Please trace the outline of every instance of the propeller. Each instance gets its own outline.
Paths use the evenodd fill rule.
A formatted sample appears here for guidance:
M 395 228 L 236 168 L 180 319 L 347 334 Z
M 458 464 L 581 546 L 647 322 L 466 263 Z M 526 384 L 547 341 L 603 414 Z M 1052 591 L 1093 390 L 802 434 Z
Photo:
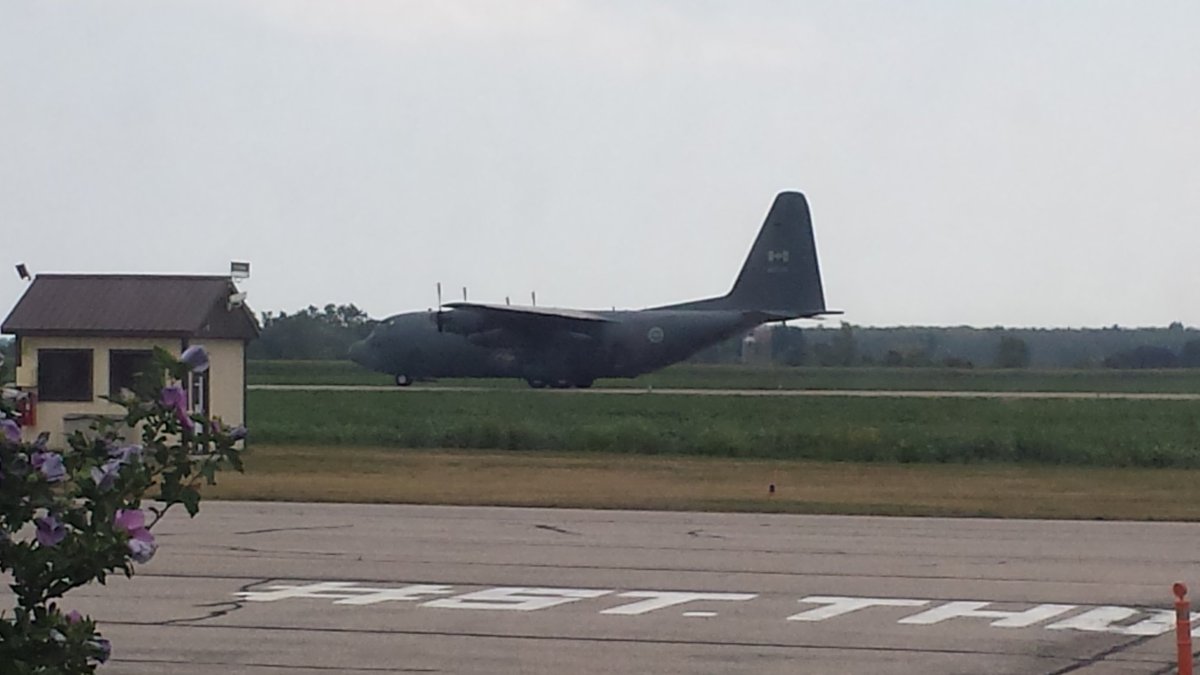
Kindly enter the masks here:
M 436 282 L 437 305 L 438 307 L 436 315 L 436 325 L 439 333 L 444 332 L 443 327 L 443 312 L 444 314 L 442 299 L 442 291 L 441 282 Z

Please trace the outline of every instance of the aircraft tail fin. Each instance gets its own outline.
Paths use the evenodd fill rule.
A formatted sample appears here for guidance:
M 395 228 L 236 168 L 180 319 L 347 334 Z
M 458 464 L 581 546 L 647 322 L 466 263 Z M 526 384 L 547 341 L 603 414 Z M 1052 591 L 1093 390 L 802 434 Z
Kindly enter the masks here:
M 826 309 L 809 208 L 804 195 L 798 192 L 782 192 L 777 196 L 732 288 L 725 296 L 671 306 L 670 309 L 712 309 L 757 312 L 782 318 L 804 317 L 832 313 Z

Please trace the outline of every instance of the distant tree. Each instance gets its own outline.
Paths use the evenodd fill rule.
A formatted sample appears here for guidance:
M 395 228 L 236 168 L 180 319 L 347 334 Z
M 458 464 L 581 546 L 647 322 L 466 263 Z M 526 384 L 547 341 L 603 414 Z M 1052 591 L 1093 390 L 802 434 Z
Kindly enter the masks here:
M 0 338 L 0 371 L 0 384 L 10 383 L 14 380 L 16 359 L 15 356 L 15 340 Z
M 1109 368 L 1130 369 L 1162 369 L 1178 367 L 1179 358 L 1168 348 L 1146 345 L 1141 345 L 1132 349 L 1116 353 L 1104 359 L 1104 365 Z
M 800 366 L 806 363 L 808 355 L 807 344 L 803 331 L 799 328 L 779 324 L 772 329 L 771 338 L 771 359 L 773 363 L 791 366 Z
M 857 343 L 854 332 L 854 328 L 851 324 L 844 322 L 828 343 L 814 345 L 813 354 L 819 364 L 823 366 L 851 366 L 859 363 Z
M 1179 367 L 1192 368 L 1200 368 L 1200 338 L 1187 341 L 1183 346 L 1178 361 Z
M 1030 349 L 1024 339 L 1004 334 L 1000 339 L 996 349 L 994 365 L 999 368 L 1025 368 L 1029 366 L 1031 359 Z
M 367 336 L 376 324 L 365 312 L 353 305 L 335 305 L 331 303 L 322 308 L 311 306 L 292 314 L 267 312 L 262 315 L 263 330 L 258 340 L 251 344 L 248 353 L 249 358 L 268 359 L 345 359 L 350 344 Z
M 973 362 L 969 360 L 951 356 L 944 359 L 942 363 L 943 367 L 958 369 L 969 369 L 974 368 Z

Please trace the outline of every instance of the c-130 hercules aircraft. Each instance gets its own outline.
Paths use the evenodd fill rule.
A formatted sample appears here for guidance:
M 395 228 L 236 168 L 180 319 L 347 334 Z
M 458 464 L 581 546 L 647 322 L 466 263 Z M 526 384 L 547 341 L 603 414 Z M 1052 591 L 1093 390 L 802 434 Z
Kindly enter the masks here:
M 398 385 L 405 386 L 416 380 L 443 377 L 520 377 L 534 387 L 589 387 L 598 377 L 634 377 L 683 360 L 704 348 L 764 323 L 842 313 L 826 309 L 807 200 L 800 192 L 782 192 L 776 198 L 731 290 L 724 296 L 634 311 L 597 311 L 457 302 L 439 305 L 438 309 L 396 315 L 381 322 L 367 338 L 351 346 L 350 359 L 369 369 L 393 375 Z

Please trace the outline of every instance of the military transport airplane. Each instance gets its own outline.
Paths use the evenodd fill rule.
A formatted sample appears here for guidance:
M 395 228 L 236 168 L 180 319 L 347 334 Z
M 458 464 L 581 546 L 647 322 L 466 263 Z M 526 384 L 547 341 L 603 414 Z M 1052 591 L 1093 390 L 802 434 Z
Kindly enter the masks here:
M 678 362 L 706 347 L 765 323 L 840 313 L 826 309 L 808 205 L 801 192 L 784 192 L 777 196 L 731 291 L 724 296 L 634 311 L 596 311 L 456 302 L 432 310 L 397 315 L 384 320 L 366 339 L 351 346 L 350 359 L 369 369 L 392 375 L 401 387 L 419 379 L 446 377 L 520 377 L 534 387 L 588 387 L 598 377 L 633 377 Z

